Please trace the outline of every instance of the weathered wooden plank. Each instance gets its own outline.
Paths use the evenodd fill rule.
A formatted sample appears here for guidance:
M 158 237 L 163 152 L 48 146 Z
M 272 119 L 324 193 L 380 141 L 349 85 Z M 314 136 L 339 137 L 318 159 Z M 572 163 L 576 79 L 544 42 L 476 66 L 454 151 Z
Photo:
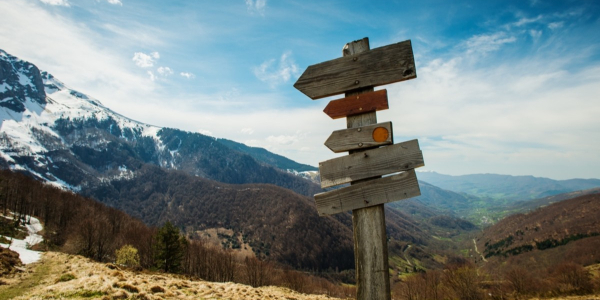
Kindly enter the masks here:
M 357 288 L 357 300 L 387 300 L 391 299 L 390 289 L 389 270 L 388 251 L 384 209 L 383 204 L 361 209 L 353 210 L 352 214 L 356 276 Z M 368 125 L 377 124 L 376 111 L 347 117 L 347 128 L 354 128 Z M 368 38 L 363 39 L 346 44 L 343 50 L 343 56 L 347 56 L 369 51 L 370 47 Z M 367 93 L 373 91 L 373 87 L 366 88 L 346 93 L 346 97 Z M 360 150 L 353 150 L 356 152 L 362 151 Z
M 330 101 L 323 111 L 333 119 L 336 119 L 353 115 L 384 110 L 389 108 L 387 94 L 387 90 L 383 89 L 378 91 L 356 95 L 351 96 L 336 100 Z
M 329 137 L 324 144 L 331 150 L 336 153 L 359 149 L 368 149 L 374 147 L 393 144 L 392 122 L 386 122 L 382 123 L 355 128 L 346 129 L 334 131 Z
M 319 163 L 319 170 L 321 178 L 321 186 L 324 188 L 342 184 L 358 180 L 384 175 L 424 166 L 423 156 L 416 139 L 406 142 L 375 149 L 368 150 L 329 160 Z
M 387 177 L 379 178 L 359 183 L 346 187 L 314 195 L 318 213 L 321 215 L 329 215 L 351 210 L 363 208 L 419 196 L 420 192 L 416 174 L 413 168 L 405 172 Z
M 410 79 L 416 78 L 416 71 L 411 40 L 389 45 L 364 52 L 355 54 L 309 66 L 293 86 L 312 99 L 316 99 L 343 93 L 352 90 L 383 85 Z

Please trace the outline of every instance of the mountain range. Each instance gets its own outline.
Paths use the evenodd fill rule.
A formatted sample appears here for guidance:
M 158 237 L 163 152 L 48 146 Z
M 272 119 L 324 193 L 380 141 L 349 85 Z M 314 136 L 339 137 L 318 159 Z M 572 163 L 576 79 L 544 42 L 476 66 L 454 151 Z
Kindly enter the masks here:
M 317 168 L 298 163 L 260 148 L 250 147 L 233 141 L 180 130 L 141 123 L 114 112 L 92 97 L 70 88 L 49 73 L 40 71 L 36 66 L 0 50 L 0 168 L 21 172 L 53 185 L 68 189 L 122 210 L 155 227 L 170 220 L 190 237 L 202 238 L 216 231 L 222 246 L 235 249 L 246 247 L 259 257 L 269 258 L 299 269 L 324 270 L 353 268 L 352 222 L 350 213 L 318 218 L 312 196 L 320 191 Z M 573 181 L 554 183 L 544 179 L 516 178 L 512 181 L 498 175 L 455 178 L 435 173 L 418 173 L 422 196 L 386 205 L 386 218 L 391 257 L 399 259 L 403 269 L 414 264 L 410 260 L 417 260 L 423 269 L 441 264 L 435 253 L 443 241 L 479 229 L 475 224 L 484 225 L 492 223 L 498 218 L 490 217 L 491 207 L 501 207 L 537 196 L 600 186 L 600 181 Z
M 118 208 L 156 227 L 170 220 L 190 236 L 201 237 L 216 229 L 221 235 L 223 246 L 233 248 L 244 246 L 251 249 L 257 257 L 268 257 L 300 269 L 353 269 L 351 217 L 348 213 L 323 218 L 317 216 L 312 195 L 321 191 L 315 167 L 300 164 L 262 149 L 250 147 L 231 141 L 170 128 L 163 128 L 134 121 L 107 108 L 94 98 L 69 88 L 49 73 L 39 71 L 35 65 L 0 51 L 0 112 L 2 119 L 0 130 L 0 167 L 25 173 L 45 182 L 68 189 Z M 387 226 L 390 238 L 414 244 L 415 248 L 429 244 L 431 238 L 422 228 L 428 228 L 427 219 L 439 213 L 431 208 L 427 216 L 413 220 L 410 216 L 390 207 L 387 211 Z M 420 202 L 414 202 L 413 206 L 424 207 Z
M 316 171 L 315 167 L 299 164 L 263 149 L 250 147 L 231 141 L 169 128 L 164 128 L 135 121 L 112 111 L 93 98 L 69 88 L 49 73 L 39 71 L 35 65 L 12 56 L 0 50 L 0 116 L 2 120 L 0 135 L 0 165 L 4 168 L 26 171 L 42 180 L 74 190 L 78 190 L 120 178 L 130 177 L 144 164 L 152 164 L 168 169 L 181 170 L 193 175 L 228 183 L 269 183 L 279 185 L 305 195 L 311 195 L 321 190 L 316 184 L 301 179 L 294 174 Z
M 528 200 L 542 198 L 555 195 L 594 188 L 600 186 L 600 179 L 579 179 L 559 180 L 530 176 L 516 176 L 493 174 L 473 174 L 457 176 L 446 175 L 433 172 L 420 172 L 419 178 L 438 187 L 455 192 L 494 200 L 510 202 L 521 200 Z

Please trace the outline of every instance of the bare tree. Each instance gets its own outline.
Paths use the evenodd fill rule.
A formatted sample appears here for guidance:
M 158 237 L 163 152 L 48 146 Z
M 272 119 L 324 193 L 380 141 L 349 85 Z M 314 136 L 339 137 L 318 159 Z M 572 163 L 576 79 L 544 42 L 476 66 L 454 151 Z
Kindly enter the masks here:
M 483 299 L 483 294 L 479 286 L 480 284 L 480 279 L 475 266 L 470 263 L 466 262 L 467 263 L 446 266 L 444 270 L 444 282 L 455 294 L 458 299 L 463 300 L 476 300 Z
M 262 261 L 254 257 L 246 257 L 244 261 L 244 271 L 246 283 L 254 287 L 269 285 L 271 280 L 270 275 L 272 272 L 272 266 L 268 262 Z

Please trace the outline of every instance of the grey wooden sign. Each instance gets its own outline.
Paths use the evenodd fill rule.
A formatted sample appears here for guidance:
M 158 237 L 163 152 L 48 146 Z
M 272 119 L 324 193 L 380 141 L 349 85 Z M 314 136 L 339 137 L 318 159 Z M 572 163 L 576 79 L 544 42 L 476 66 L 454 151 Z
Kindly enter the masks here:
M 389 146 L 368 150 L 329 160 L 319 163 L 319 169 L 321 180 L 321 186 L 325 188 L 350 182 L 384 175 L 416 168 L 424 165 L 423 157 L 417 140 L 409 141 Z
M 293 86 L 312 99 L 317 99 L 367 87 L 372 87 L 401 81 L 416 78 L 416 71 L 411 40 L 382 47 L 309 66 Z

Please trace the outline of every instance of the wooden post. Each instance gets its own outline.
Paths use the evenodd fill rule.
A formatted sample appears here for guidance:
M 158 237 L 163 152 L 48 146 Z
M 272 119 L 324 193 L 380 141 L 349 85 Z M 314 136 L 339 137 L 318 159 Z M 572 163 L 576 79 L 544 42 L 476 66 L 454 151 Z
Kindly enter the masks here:
M 384 204 L 374 206 L 355 210 L 353 210 L 352 215 L 354 238 L 354 244 L 357 290 L 357 300 L 391 300 L 390 286 L 388 253 L 386 228 L 385 223 Z M 366 113 L 347 117 L 347 128 L 355 128 L 375 124 L 377 123 L 376 111 Z M 368 37 L 363 39 L 346 44 L 343 50 L 343 56 L 348 56 L 371 50 L 370 49 Z M 374 89 L 370 87 L 349 92 L 344 95 L 347 97 L 373 91 Z M 354 150 L 349 153 L 359 152 L 362 150 Z M 357 181 L 350 184 L 361 182 Z

